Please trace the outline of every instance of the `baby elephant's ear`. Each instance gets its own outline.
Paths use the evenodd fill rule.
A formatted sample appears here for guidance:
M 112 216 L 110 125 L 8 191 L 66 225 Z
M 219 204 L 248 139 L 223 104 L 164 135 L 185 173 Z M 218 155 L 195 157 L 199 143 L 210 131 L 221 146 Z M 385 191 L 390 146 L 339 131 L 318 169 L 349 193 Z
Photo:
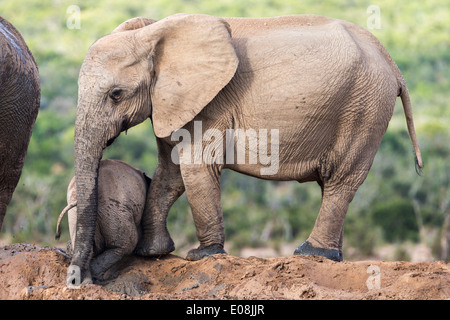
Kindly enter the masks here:
M 115 33 L 124 31 L 140 29 L 141 28 L 156 22 L 158 21 L 149 18 L 141 17 L 136 17 L 128 20 L 122 23 L 113 30 L 112 33 Z

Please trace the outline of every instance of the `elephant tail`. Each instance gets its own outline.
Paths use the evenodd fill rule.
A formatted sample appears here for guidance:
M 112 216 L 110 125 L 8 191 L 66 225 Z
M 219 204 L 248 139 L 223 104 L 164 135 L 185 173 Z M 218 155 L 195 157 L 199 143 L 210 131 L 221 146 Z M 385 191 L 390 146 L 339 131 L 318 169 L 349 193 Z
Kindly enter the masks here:
M 403 106 L 406 119 L 407 126 L 410 137 L 413 144 L 416 160 L 416 172 L 420 175 L 424 165 L 422 160 L 421 153 L 418 140 L 416 134 L 414 126 L 413 115 L 412 111 L 411 102 L 407 86 L 403 78 L 402 78 L 400 82 L 400 91 L 399 95 L 401 98 Z
M 71 209 L 76 206 L 77 206 L 77 201 L 74 201 L 66 206 L 60 214 L 57 223 L 56 233 L 55 236 L 55 240 L 59 240 L 61 232 L 60 227 L 61 222 L 65 214 Z

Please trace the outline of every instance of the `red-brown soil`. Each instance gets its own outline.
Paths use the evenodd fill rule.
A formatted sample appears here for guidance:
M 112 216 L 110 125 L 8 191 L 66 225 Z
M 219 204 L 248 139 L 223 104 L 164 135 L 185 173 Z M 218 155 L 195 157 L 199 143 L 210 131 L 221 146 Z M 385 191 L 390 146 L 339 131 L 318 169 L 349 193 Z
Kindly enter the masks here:
M 63 249 L 37 246 L 28 244 L 15 244 L 0 247 L 0 299 L 182 299 L 316 299 L 369 299 L 450 299 L 450 269 L 449 262 L 439 261 L 415 263 L 408 262 L 364 261 L 347 261 L 338 263 L 319 257 L 296 256 L 272 258 L 260 258 L 254 257 L 244 258 L 227 255 L 218 255 L 206 258 L 200 261 L 191 262 L 174 255 L 158 258 L 144 258 L 132 256 L 124 259 L 110 272 L 111 279 L 101 284 L 84 285 L 79 289 L 68 289 L 65 285 L 66 270 L 70 261 Z M 371 274 L 369 267 L 379 270 L 379 274 Z

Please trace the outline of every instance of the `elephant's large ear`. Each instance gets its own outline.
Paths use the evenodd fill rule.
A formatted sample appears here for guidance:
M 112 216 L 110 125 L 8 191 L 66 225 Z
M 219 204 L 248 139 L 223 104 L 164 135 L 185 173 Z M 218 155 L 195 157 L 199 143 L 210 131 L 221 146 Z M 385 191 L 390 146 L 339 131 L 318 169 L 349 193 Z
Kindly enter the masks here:
M 115 33 L 125 31 L 138 29 L 154 23 L 158 21 L 149 18 L 141 17 L 136 17 L 128 20 L 122 23 L 113 30 L 112 33 Z
M 182 127 L 191 120 L 206 106 L 233 77 L 237 69 L 238 59 L 231 41 L 231 36 L 228 23 L 220 18 L 204 15 L 177 14 L 166 18 L 139 30 L 137 37 L 147 43 L 150 47 L 150 55 L 153 60 L 155 82 L 152 88 L 152 119 L 155 135 L 161 138 L 169 136 L 172 132 Z

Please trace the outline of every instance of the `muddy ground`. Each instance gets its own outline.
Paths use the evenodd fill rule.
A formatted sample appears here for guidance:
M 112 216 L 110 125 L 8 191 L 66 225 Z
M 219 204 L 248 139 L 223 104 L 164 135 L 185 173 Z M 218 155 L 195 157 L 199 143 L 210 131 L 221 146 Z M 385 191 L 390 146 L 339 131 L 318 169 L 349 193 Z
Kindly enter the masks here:
M 60 248 L 40 247 L 28 244 L 13 244 L 0 248 L 0 299 L 177 299 L 193 299 L 197 300 L 214 299 L 315 299 L 352 299 L 376 300 L 381 299 L 450 299 L 450 262 L 439 261 L 415 263 L 408 262 L 364 261 L 347 261 L 338 263 L 316 256 L 307 257 L 295 256 L 272 258 L 264 258 L 252 257 L 244 258 L 227 255 L 218 255 L 194 262 L 187 261 L 180 257 L 171 255 L 157 259 L 131 256 L 124 259 L 109 272 L 110 279 L 100 284 L 84 285 L 80 290 L 67 289 L 65 285 L 66 270 L 70 261 L 64 250 Z

